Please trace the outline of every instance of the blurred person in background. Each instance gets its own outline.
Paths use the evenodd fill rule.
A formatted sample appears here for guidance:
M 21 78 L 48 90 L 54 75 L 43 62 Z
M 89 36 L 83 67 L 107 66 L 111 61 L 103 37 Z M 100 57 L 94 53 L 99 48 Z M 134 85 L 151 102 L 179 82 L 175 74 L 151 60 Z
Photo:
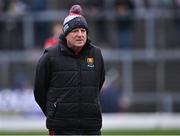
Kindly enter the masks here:
M 44 49 L 57 45 L 58 45 L 59 41 L 59 37 L 61 33 L 62 35 L 62 28 L 63 28 L 62 24 L 58 23 L 54 23 L 52 27 L 52 33 L 51 31 L 52 35 L 52 36 L 46 39 L 44 45 Z
M 133 16 L 134 4 L 132 0 L 116 0 L 115 3 L 115 7 L 116 21 L 117 33 L 117 37 L 118 47 L 120 47 L 122 49 L 128 49 L 132 48 L 133 40 L 133 27 L 134 21 Z
M 39 105 L 47 118 L 46 125 L 49 130 L 49 135 L 67 135 L 65 134 L 74 135 L 101 135 L 102 117 L 100 107 L 99 97 L 100 91 L 104 82 L 105 78 L 104 62 L 100 49 L 91 44 L 90 40 L 88 38 L 88 25 L 85 18 L 81 15 L 81 8 L 78 4 L 71 7 L 71 8 L 68 16 L 64 19 L 63 26 L 63 33 L 61 36 L 61 40 L 59 45 L 45 49 L 44 53 L 40 59 L 37 66 L 36 73 L 34 91 L 35 100 Z
M 119 112 L 120 110 L 120 103 L 119 105 L 120 97 L 121 93 L 122 93 L 119 86 L 119 75 L 118 70 L 114 68 L 111 68 L 107 71 L 106 76 L 106 80 L 104 84 L 103 85 L 102 92 L 100 96 L 100 100 L 102 108 L 102 112 L 104 113 L 108 113 Z
M 122 89 L 122 80 L 120 75 L 118 69 L 117 69 L 113 67 L 106 72 L 106 79 L 105 83 L 104 83 L 102 88 L 102 92 L 100 96 L 100 100 L 102 108 L 102 112 L 105 113 L 126 112 L 128 111 L 130 104 L 130 98 L 128 96 L 124 95 L 124 93 Z

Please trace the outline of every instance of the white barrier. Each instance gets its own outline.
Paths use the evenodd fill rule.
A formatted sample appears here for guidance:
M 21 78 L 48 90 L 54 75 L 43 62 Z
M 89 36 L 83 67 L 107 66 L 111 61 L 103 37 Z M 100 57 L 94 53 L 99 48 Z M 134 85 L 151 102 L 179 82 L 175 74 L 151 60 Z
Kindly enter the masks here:
M 180 129 L 180 114 L 165 114 L 156 113 L 152 114 L 103 114 L 103 130 L 122 129 L 158 129 L 156 128 L 163 129 Z M 46 130 L 45 123 L 45 118 L 44 118 L 40 116 L 22 117 L 4 116 L 0 116 L 0 131 L 44 131 Z
M 140 114 L 103 114 L 103 129 L 107 130 L 108 129 L 158 129 L 156 128 L 165 129 L 180 129 L 180 114 L 176 114 L 160 113 L 144 114 L 138 113 Z
M 42 131 L 46 129 L 45 126 L 45 118 L 41 117 L 34 117 L 36 116 L 32 117 L 17 117 L 9 116 L 11 117 L 6 116 L 8 117 L 0 117 L 0 131 Z

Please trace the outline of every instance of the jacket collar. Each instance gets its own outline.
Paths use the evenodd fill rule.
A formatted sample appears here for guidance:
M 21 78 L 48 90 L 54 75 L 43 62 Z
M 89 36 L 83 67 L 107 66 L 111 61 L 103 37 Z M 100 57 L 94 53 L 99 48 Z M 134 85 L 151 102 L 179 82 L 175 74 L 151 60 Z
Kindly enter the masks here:
M 62 52 L 63 52 L 71 56 L 74 56 L 78 57 L 79 56 L 75 55 L 75 52 L 70 48 L 66 46 L 68 45 L 64 44 L 61 44 L 60 47 Z M 80 56 L 90 49 L 92 46 L 90 43 L 91 42 L 85 42 L 87 43 L 83 46 L 81 51 L 79 55 Z

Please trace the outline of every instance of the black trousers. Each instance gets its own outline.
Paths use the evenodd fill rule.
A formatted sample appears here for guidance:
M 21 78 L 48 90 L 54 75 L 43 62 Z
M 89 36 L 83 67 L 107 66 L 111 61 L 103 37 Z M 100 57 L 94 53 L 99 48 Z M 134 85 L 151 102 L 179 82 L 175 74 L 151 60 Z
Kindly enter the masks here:
M 58 129 L 49 129 L 49 134 L 50 136 L 59 135 L 84 135 L 82 136 L 87 135 L 101 136 L 101 131 L 100 130 L 96 131 L 86 130 L 81 130 L 77 129 L 71 130 L 73 129 L 64 130 L 60 129 L 62 130 Z

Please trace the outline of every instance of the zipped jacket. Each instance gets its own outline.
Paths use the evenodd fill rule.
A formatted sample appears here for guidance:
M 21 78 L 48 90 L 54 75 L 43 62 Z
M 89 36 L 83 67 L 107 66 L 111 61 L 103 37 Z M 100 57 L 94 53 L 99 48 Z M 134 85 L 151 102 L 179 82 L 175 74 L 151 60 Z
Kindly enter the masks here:
M 62 44 L 57 46 L 46 49 L 39 61 L 36 70 L 34 93 L 35 99 L 38 104 L 47 118 L 46 125 L 48 129 L 56 128 L 61 129 L 96 130 L 100 130 L 102 126 L 102 122 L 101 111 L 99 100 L 99 94 L 105 79 L 105 74 L 103 58 L 100 49 L 94 46 L 89 43 L 86 43 L 81 52 L 77 57 L 72 50 L 65 45 Z

